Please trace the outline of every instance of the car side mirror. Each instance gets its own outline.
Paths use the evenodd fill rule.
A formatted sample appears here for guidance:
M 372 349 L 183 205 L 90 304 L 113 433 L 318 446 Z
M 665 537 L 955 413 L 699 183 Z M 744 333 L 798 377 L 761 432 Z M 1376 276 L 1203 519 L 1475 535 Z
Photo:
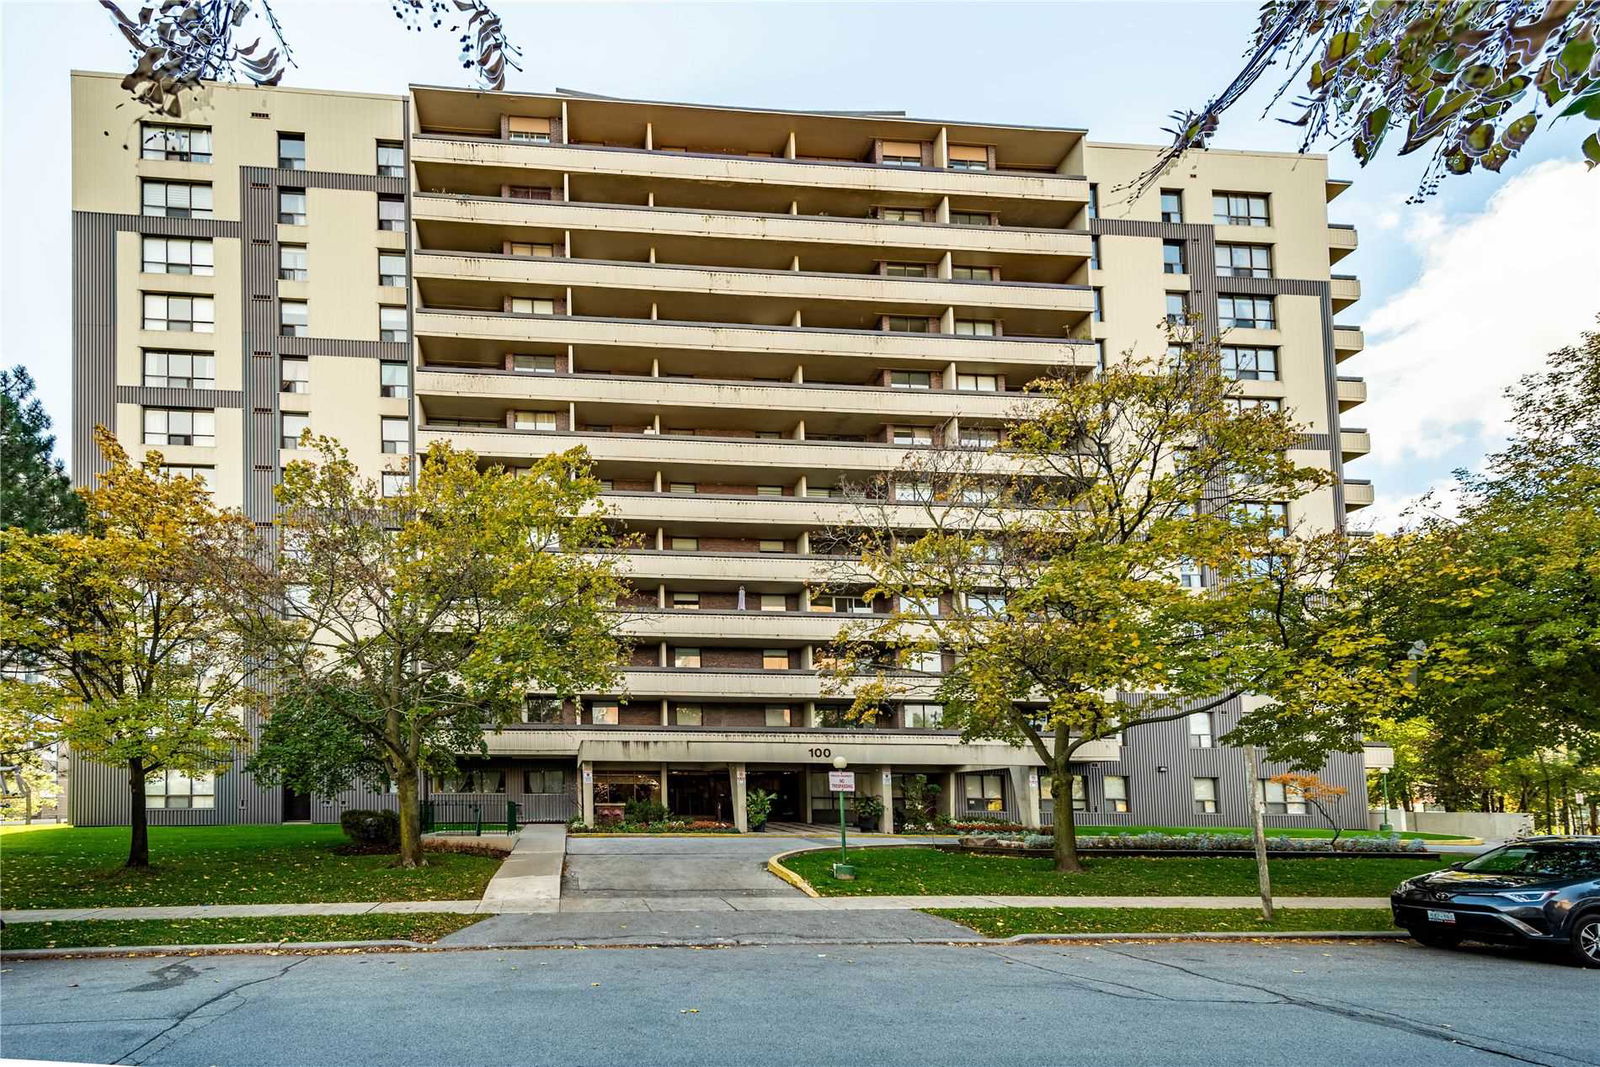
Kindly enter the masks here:
M 1458 870 L 1463 869 L 1465 865 L 1465 861 L 1458 861 L 1448 865 L 1447 869 L 1454 870 Z

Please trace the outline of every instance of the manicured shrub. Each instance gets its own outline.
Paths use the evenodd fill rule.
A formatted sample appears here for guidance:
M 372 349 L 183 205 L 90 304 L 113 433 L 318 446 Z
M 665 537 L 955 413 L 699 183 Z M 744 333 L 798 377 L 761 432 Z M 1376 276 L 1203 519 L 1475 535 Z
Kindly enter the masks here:
M 343 812 L 340 819 L 341 830 L 357 845 L 370 848 L 399 849 L 399 821 L 397 812 L 390 810 L 351 809 Z
M 623 821 L 630 824 L 645 824 L 665 821 L 668 817 L 668 810 L 665 805 L 651 801 L 634 799 L 627 801 L 624 807 Z

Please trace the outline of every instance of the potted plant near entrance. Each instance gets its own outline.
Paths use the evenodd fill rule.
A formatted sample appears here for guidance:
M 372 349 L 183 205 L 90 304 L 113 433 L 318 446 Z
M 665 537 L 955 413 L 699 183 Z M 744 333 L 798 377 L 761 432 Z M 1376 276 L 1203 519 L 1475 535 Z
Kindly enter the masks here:
M 865 832 L 874 832 L 879 829 L 880 821 L 884 808 L 883 802 L 879 798 L 869 795 L 856 795 L 854 802 L 854 807 L 858 830 Z
M 751 831 L 763 831 L 768 820 L 775 798 L 775 794 L 759 789 L 754 789 L 747 794 L 746 803 L 748 826 Z

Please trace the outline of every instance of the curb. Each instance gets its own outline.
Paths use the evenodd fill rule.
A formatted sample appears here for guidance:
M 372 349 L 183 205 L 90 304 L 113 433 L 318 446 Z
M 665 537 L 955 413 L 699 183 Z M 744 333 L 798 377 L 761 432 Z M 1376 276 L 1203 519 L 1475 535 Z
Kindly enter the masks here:
M 809 897 L 817 899 L 821 896 L 808 881 L 784 865 L 781 861 L 788 857 L 804 851 L 813 851 L 806 849 L 796 849 L 779 853 L 768 859 L 765 865 L 766 869 L 777 877 L 796 888 Z
M 0 950 L 0 960 L 98 958 L 144 958 L 174 956 L 264 955 L 321 955 L 372 952 L 442 953 L 500 951 L 642 949 L 686 949 L 693 950 L 766 947 L 864 947 L 888 945 L 906 945 L 985 948 L 1035 944 L 1144 942 L 1340 941 L 1406 940 L 1409 935 L 1400 931 L 1305 931 L 1157 933 L 1030 933 L 999 939 L 977 937 L 842 939 L 823 941 L 773 942 L 734 938 L 708 939 L 700 941 L 647 941 L 623 943 L 501 943 L 478 945 L 444 945 L 406 941 L 372 941 L 104 947 Z

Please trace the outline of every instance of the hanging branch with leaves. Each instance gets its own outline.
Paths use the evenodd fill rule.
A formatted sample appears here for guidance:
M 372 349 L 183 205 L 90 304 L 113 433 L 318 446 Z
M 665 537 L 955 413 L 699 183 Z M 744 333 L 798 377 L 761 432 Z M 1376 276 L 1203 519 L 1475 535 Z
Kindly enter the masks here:
M 1400 156 L 1431 147 L 1433 155 L 1411 203 L 1432 195 L 1446 176 L 1467 174 L 1478 166 L 1497 172 L 1532 138 L 1542 121 L 1557 117 L 1577 118 L 1582 123 L 1581 152 L 1591 169 L 1600 163 L 1600 60 L 1595 45 L 1600 26 L 1600 0 L 1320 0 L 1269 0 L 1261 6 L 1259 22 L 1242 70 L 1223 91 L 1197 111 L 1173 112 L 1172 141 L 1150 169 L 1129 184 L 1136 196 L 1145 191 L 1186 151 L 1207 148 L 1222 118 L 1274 64 L 1283 63 L 1290 71 L 1268 105 L 1270 111 L 1303 75 L 1306 92 L 1294 99 L 1295 117 L 1283 120 L 1304 130 L 1302 152 L 1322 141 L 1348 145 L 1362 167 L 1374 159 L 1390 131 L 1403 130 Z
M 410 28 L 421 32 L 426 24 L 435 29 L 445 28 L 444 22 L 453 13 L 466 16 L 465 28 L 456 23 L 447 27 L 449 32 L 459 33 L 460 59 L 463 69 L 476 69 L 480 87 L 493 91 L 504 90 L 506 68 L 523 70 L 517 61 L 523 53 L 509 41 L 500 17 L 481 0 L 390 0 L 394 13 Z

